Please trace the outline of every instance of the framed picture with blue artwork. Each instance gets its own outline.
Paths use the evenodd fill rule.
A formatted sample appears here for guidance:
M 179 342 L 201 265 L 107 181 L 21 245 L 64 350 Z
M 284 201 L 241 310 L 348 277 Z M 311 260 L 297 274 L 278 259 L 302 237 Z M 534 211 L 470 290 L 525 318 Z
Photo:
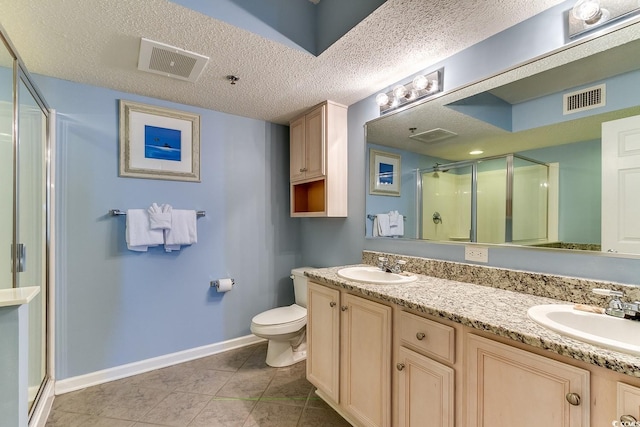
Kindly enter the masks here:
M 120 100 L 120 159 L 119 176 L 126 177 L 200 182 L 200 116 L 196 114 L 128 101 Z
M 401 180 L 401 156 L 396 154 L 371 149 L 369 150 L 370 168 L 370 194 L 392 196 L 400 196 Z

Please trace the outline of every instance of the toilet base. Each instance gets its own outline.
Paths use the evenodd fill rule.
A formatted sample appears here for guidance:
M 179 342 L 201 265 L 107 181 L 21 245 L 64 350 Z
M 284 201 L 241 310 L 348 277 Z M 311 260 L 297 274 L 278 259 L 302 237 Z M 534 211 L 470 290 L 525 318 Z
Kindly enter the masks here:
M 290 341 L 281 341 L 269 340 L 266 359 L 266 364 L 273 367 L 284 367 L 292 365 L 307 359 L 306 342 L 301 343 L 294 351 Z

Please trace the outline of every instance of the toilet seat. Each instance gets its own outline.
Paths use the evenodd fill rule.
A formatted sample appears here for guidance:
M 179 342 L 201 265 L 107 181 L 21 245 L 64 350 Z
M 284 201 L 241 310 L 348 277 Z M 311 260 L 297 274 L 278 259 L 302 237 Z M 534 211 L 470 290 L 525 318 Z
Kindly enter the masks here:
M 274 335 L 278 335 L 296 332 L 303 328 L 306 324 L 307 309 L 296 304 L 292 304 L 291 306 L 274 308 L 259 314 L 253 317 L 251 327 L 251 331 L 255 334 Z

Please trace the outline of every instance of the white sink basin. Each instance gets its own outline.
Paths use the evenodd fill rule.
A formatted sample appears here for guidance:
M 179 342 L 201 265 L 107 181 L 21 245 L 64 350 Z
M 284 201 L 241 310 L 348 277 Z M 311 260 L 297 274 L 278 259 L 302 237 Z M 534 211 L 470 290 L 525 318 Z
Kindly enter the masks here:
M 532 306 L 527 313 L 531 319 L 542 326 L 564 335 L 610 349 L 635 355 L 640 355 L 640 322 L 618 318 L 604 314 L 598 314 L 575 310 L 572 305 L 551 305 Z
M 390 273 L 383 271 L 376 267 L 370 266 L 366 267 L 358 266 L 356 267 L 349 267 L 338 270 L 338 276 L 345 279 L 364 283 L 377 284 L 404 284 L 413 282 L 417 280 L 417 276 L 407 273 Z

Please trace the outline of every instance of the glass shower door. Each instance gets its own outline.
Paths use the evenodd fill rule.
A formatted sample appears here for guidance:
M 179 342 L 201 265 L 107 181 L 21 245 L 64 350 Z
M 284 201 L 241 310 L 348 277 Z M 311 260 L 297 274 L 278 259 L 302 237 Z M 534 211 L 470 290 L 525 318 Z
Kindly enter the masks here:
M 13 195 L 14 183 L 13 121 L 13 58 L 0 39 L 0 289 L 13 288 L 13 277 L 11 261 L 12 257 L 11 252 L 13 244 L 14 212 L 14 199 Z
M 18 175 L 17 198 L 17 230 L 14 267 L 16 271 L 16 287 L 40 286 L 40 292 L 29 305 L 29 401 L 31 407 L 46 376 L 46 337 L 47 265 L 47 129 L 47 117 L 30 91 L 30 86 L 20 79 L 18 90 L 18 134 L 17 171 Z

